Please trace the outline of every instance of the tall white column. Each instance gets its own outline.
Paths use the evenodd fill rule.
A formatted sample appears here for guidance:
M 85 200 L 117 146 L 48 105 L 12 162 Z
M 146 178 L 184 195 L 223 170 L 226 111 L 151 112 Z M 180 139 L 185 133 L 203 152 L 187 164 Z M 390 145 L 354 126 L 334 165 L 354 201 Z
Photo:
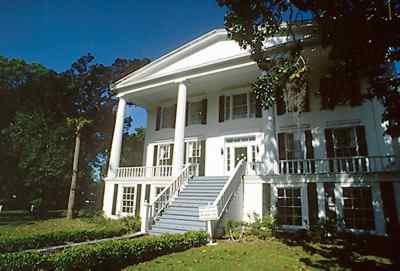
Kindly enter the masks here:
M 179 82 L 178 89 L 177 105 L 176 116 L 175 131 L 174 144 L 173 167 L 172 172 L 173 176 L 177 176 L 180 172 L 183 166 L 184 162 L 184 132 L 185 126 L 186 108 L 187 92 L 187 88 L 183 80 L 182 82 Z
M 119 167 L 121 150 L 123 137 L 124 118 L 126 103 L 125 99 L 121 97 L 119 100 L 117 112 L 116 117 L 114 130 L 111 149 L 109 162 L 108 175 L 109 178 L 115 177 L 117 168 Z

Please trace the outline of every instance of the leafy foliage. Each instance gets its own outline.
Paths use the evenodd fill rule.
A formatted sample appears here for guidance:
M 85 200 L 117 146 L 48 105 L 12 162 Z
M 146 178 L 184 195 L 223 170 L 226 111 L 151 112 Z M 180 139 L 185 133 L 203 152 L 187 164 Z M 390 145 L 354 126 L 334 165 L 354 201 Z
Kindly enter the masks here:
M 40 269 L 51 270 L 117 270 L 127 266 L 129 264 L 134 264 L 154 258 L 158 256 L 188 249 L 194 247 L 205 245 L 207 242 L 207 233 L 203 232 L 189 232 L 189 233 L 173 235 L 165 235 L 158 237 L 146 237 L 135 239 L 131 239 L 112 241 L 107 241 L 90 245 L 84 245 L 66 249 L 60 253 L 49 255 L 43 254 L 36 252 L 23 252 L 0 254 L 0 270 L 36 270 Z
M 220 6 L 226 6 L 225 25 L 232 38 L 239 42 L 240 46 L 249 49 L 252 57 L 266 74 L 258 79 L 253 88 L 266 109 L 283 97 L 282 90 L 286 88 L 286 83 L 298 73 L 300 79 L 292 86 L 295 94 L 299 92 L 307 79 L 307 71 L 311 70 L 307 62 L 303 73 L 298 64 L 298 57 L 303 54 L 308 37 L 301 35 L 296 35 L 306 26 L 302 23 L 302 19 L 310 19 L 312 23 L 310 30 L 311 38 L 317 38 L 322 46 L 330 50 L 329 57 L 331 65 L 328 75 L 337 82 L 348 82 L 355 79 L 367 78 L 370 86 L 366 94 L 361 98 L 378 98 L 385 107 L 382 121 L 386 121 L 387 133 L 393 136 L 400 136 L 400 112 L 395 109 L 400 107 L 400 75 L 394 68 L 394 64 L 400 60 L 400 1 L 365 1 L 361 0 L 343 1 L 301 1 L 243 0 L 217 0 Z M 344 101 L 351 105 L 358 99 L 356 90 L 343 87 L 339 87 L 327 94 L 331 102 L 328 108 L 333 108 Z M 288 37 L 291 41 L 280 54 L 273 56 L 267 54 L 264 45 L 269 38 L 280 35 Z
M 89 54 L 76 60 L 67 71 L 60 73 L 50 70 L 39 64 L 29 64 L 21 60 L 0 57 L 0 109 L 2 116 L 0 120 L 0 152 L 3 156 L 0 160 L 1 181 L 0 198 L 7 201 L 6 208 L 14 201 L 15 208 L 25 208 L 32 199 L 42 199 L 44 209 L 49 208 L 50 202 L 55 204 L 51 207 L 64 208 L 67 196 L 68 181 L 71 175 L 74 135 L 77 127 L 70 127 L 65 120 L 84 120 L 92 124 L 81 132 L 81 148 L 78 179 L 80 195 L 78 202 L 82 202 L 93 176 L 93 172 L 99 172 L 107 161 L 108 150 L 111 140 L 116 101 L 110 88 L 111 82 L 123 76 L 125 72 L 137 69 L 148 63 L 149 59 L 118 59 L 110 66 L 95 63 L 94 56 Z M 11 195 L 16 195 L 16 200 L 10 199 Z

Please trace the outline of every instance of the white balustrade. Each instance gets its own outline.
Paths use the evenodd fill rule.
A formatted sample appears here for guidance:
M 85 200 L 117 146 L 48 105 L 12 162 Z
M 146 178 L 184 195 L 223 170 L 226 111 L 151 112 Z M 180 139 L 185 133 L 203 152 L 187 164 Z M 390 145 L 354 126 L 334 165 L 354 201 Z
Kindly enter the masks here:
M 283 160 L 276 161 L 277 165 L 277 171 L 270 168 L 263 162 L 248 162 L 247 171 L 247 175 L 271 175 L 271 171 L 275 175 L 303 175 L 316 174 L 339 173 L 366 173 L 390 171 L 395 171 L 396 156 L 355 156 L 353 157 L 344 157 L 315 159 L 305 159 Z

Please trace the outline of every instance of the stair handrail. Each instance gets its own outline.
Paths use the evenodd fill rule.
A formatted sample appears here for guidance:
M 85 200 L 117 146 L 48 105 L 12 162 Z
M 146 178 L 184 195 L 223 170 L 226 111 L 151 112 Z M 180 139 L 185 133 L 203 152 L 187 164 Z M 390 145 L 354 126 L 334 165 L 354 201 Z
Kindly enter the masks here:
M 227 181 L 218 196 L 213 203 L 212 206 L 216 207 L 218 211 L 218 219 L 220 219 L 223 215 L 231 199 L 237 190 L 241 182 L 242 178 L 242 177 L 245 173 L 246 169 L 246 163 L 242 158 L 236 166 L 232 174 Z
M 179 192 L 184 184 L 193 176 L 194 170 L 192 169 L 193 165 L 188 163 L 182 170 L 178 176 L 167 186 L 162 190 L 150 204 L 151 211 L 150 218 L 151 218 L 149 222 L 151 223 L 160 216 L 161 212 L 169 205 L 174 198 Z

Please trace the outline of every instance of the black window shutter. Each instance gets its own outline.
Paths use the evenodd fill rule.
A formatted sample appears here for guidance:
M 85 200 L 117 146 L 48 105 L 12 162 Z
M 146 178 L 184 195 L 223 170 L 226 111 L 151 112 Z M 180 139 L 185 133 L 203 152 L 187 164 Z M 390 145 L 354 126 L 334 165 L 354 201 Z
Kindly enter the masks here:
M 261 102 L 257 99 L 256 100 L 256 110 L 255 114 L 256 118 L 262 118 L 262 106 Z
M 142 184 L 138 184 L 136 187 L 136 194 L 137 192 L 136 198 L 135 215 L 136 217 L 140 216 L 141 200 L 141 192 Z
M 175 103 L 174 108 L 174 112 L 172 120 L 172 124 L 173 125 L 169 126 L 175 128 L 176 122 L 176 118 L 177 106 Z
M 285 134 L 283 133 L 278 133 L 278 146 L 279 156 L 279 160 L 286 160 L 286 156 L 285 141 Z
M 311 130 L 305 130 L 305 134 L 306 152 L 306 159 L 314 159 L 314 151 L 312 143 L 312 135 Z
M 325 138 L 326 152 L 327 158 L 333 158 L 334 156 L 334 152 L 333 135 L 333 130 L 331 129 L 325 129 Z
M 157 166 L 157 159 L 158 145 L 154 145 L 153 158 L 153 166 Z
M 380 184 L 381 195 L 383 206 L 384 215 L 386 223 L 387 229 L 387 233 L 390 234 L 395 232 L 392 232 L 396 229 L 396 225 L 398 225 L 399 221 L 398 216 L 397 218 L 396 204 L 394 190 L 393 186 L 393 182 L 385 182 L 381 181 Z
M 114 184 L 113 198 L 112 207 L 111 213 L 112 215 L 116 215 L 117 204 L 118 190 L 118 184 Z
M 187 152 L 186 154 L 187 150 L 187 142 L 184 142 L 184 164 L 186 164 L 187 158 Z
M 201 124 L 207 124 L 207 99 L 203 99 L 202 102 L 202 117 Z
M 205 167 L 206 149 L 206 142 L 207 141 L 203 140 L 201 141 L 200 142 L 201 153 L 200 156 L 199 172 L 199 176 L 205 176 Z
M 365 129 L 364 126 L 357 126 L 356 128 L 357 140 L 359 155 L 362 156 L 367 156 L 368 154 L 368 149 L 366 139 Z
M 170 144 L 170 158 L 168 164 L 168 165 L 172 165 L 173 161 L 174 148 L 174 144 Z
M 189 104 L 187 101 L 186 105 L 185 118 L 185 126 L 188 126 L 188 122 L 189 122 L 188 118 L 189 114 Z
M 219 99 L 219 122 L 224 122 L 225 105 L 225 96 L 220 96 Z
M 145 202 L 149 203 L 150 199 L 151 184 L 146 184 L 145 191 Z
M 317 224 L 318 220 L 318 207 L 317 194 L 316 183 L 309 183 L 307 184 L 308 200 L 309 222 L 310 225 L 314 225 Z
M 156 125 L 155 130 L 159 130 L 160 129 L 161 113 L 161 107 L 157 107 L 156 118 Z
M 281 115 L 285 113 L 286 109 L 285 111 L 285 103 L 283 97 L 278 97 L 277 100 L 276 104 L 277 106 L 277 115 Z
M 271 214 L 271 185 L 268 183 L 263 183 L 262 186 L 262 216 L 267 216 Z

